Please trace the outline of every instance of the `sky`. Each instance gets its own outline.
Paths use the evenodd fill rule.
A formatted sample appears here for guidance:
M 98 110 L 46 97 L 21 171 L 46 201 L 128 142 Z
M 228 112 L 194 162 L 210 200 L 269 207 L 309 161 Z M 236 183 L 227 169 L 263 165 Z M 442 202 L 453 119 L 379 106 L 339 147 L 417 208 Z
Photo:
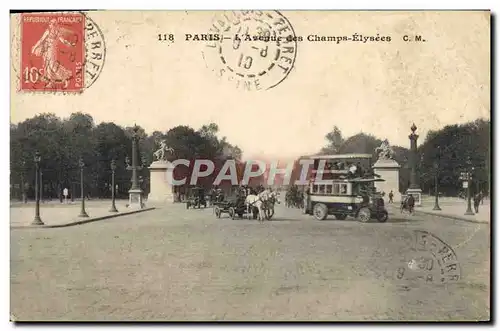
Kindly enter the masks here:
M 268 90 L 245 91 L 226 79 L 217 76 L 218 60 L 207 53 L 207 43 L 184 40 L 186 34 L 207 34 L 219 12 L 106 11 L 89 13 L 89 17 L 101 28 L 106 44 L 106 56 L 102 71 L 92 86 L 80 94 L 68 94 L 19 91 L 20 51 L 32 47 L 21 43 L 18 18 L 12 18 L 11 122 L 16 123 L 40 113 L 50 112 L 64 118 L 77 111 L 91 114 L 96 122 L 114 122 L 122 126 L 141 125 L 147 132 L 164 131 L 178 125 L 189 125 L 196 129 L 211 122 L 218 123 L 221 136 L 227 136 L 228 141 L 239 146 L 246 156 L 251 155 L 285 158 L 314 153 L 326 144 L 324 137 L 336 124 L 346 137 L 362 132 L 388 139 L 392 145 L 409 146 L 408 136 L 412 123 L 416 123 L 421 143 L 429 130 L 435 130 L 450 124 L 464 123 L 479 118 L 490 119 L 490 51 L 489 14 L 482 12 L 314 12 L 283 11 L 297 36 L 305 38 L 309 35 L 350 36 L 355 33 L 367 36 L 391 36 L 391 42 L 297 42 L 295 62 L 287 77 L 278 85 Z M 158 33 L 175 34 L 174 43 L 158 41 Z M 426 42 L 404 42 L 403 36 L 422 35 Z

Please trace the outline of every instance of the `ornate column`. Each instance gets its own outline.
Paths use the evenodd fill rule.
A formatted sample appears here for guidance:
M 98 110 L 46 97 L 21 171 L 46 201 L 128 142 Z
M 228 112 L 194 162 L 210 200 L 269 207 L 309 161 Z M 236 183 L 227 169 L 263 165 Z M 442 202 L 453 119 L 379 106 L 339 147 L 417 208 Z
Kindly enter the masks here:
M 410 128 L 412 132 L 409 136 L 410 142 L 410 156 L 409 160 L 411 172 L 410 175 L 410 185 L 406 193 L 407 195 L 412 194 L 415 200 L 415 206 L 421 206 L 422 204 L 421 199 L 422 191 L 420 188 L 417 172 L 417 162 L 418 158 L 417 153 L 417 142 L 419 135 L 414 132 L 418 129 L 414 123 L 411 128 Z
M 128 165 L 127 169 L 132 171 L 131 183 L 132 183 L 131 187 L 129 191 L 129 203 L 128 207 L 134 209 L 143 209 L 142 193 L 143 193 L 138 183 L 137 170 L 141 170 L 142 166 L 137 166 L 137 146 L 139 138 L 138 135 L 138 129 L 137 125 L 134 125 L 132 139 L 132 164 Z

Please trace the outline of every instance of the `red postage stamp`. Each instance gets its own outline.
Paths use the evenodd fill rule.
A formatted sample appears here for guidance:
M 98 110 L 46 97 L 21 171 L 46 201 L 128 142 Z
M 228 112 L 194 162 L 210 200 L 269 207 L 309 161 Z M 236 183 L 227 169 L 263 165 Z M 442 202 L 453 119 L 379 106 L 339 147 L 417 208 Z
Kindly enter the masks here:
M 71 92 L 81 92 L 84 87 L 84 63 L 85 43 L 84 39 L 85 27 L 85 16 L 80 13 L 31 13 L 21 15 L 21 55 L 20 90 L 25 91 Z

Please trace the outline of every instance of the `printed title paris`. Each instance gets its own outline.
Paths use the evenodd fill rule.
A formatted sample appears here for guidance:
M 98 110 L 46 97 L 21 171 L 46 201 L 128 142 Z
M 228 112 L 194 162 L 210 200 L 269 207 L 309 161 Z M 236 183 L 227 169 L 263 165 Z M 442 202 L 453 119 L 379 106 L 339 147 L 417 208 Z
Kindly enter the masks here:
M 355 33 L 356 34 L 350 35 L 328 36 L 312 34 L 306 37 L 298 36 L 289 36 L 285 37 L 277 36 L 253 35 L 245 34 L 236 34 L 232 37 L 226 36 L 219 34 L 185 34 L 185 41 L 219 41 L 226 40 L 253 41 L 257 41 L 270 42 L 268 41 L 278 42 L 282 41 L 287 42 L 296 41 L 325 42 L 335 42 L 338 44 L 341 42 L 359 42 L 363 43 L 372 42 L 391 42 L 391 36 L 382 36 L 379 34 L 369 36 Z

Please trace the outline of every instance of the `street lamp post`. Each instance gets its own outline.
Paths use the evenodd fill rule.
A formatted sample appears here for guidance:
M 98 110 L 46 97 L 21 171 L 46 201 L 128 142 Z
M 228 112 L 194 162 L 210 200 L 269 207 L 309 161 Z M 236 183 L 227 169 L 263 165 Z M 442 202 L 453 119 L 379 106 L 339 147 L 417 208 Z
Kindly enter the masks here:
M 111 161 L 112 179 L 112 185 L 111 189 L 112 197 L 112 205 L 110 211 L 111 212 L 118 212 L 118 211 L 115 204 L 115 174 L 116 166 L 116 162 L 114 159 Z
M 41 168 L 41 166 L 39 171 L 40 173 L 40 199 L 43 204 L 43 172 Z
M 439 205 L 439 177 L 440 157 L 440 146 L 438 146 L 438 157 L 436 161 L 435 159 L 434 166 L 435 174 L 434 172 L 435 178 L 435 204 L 433 210 L 440 211 L 441 209 Z
M 440 211 L 441 209 L 439 205 L 439 189 L 438 184 L 439 186 L 438 170 L 439 166 L 437 162 L 436 161 L 434 165 L 435 169 L 435 204 L 433 208 L 433 210 Z
M 32 225 L 44 225 L 40 217 L 40 200 L 38 188 L 38 184 L 39 166 L 41 159 L 40 153 L 38 151 L 35 153 L 34 160 L 36 169 L 35 170 L 35 198 L 36 202 L 35 209 L 35 217 L 32 223 Z
M 472 211 L 471 204 L 471 179 L 472 175 L 471 170 L 473 170 L 472 166 L 471 168 L 471 163 L 470 156 L 467 160 L 467 167 L 468 167 L 466 175 L 467 183 L 467 209 L 465 213 L 465 215 L 474 215 L 474 212 Z
M 80 158 L 79 161 L 80 172 L 81 190 L 81 200 L 82 198 L 81 205 L 81 210 L 79 215 L 77 216 L 82 217 L 89 217 L 85 210 L 85 204 L 84 187 L 84 183 L 83 178 L 84 180 L 83 173 L 84 167 L 85 165 L 82 158 Z
M 21 194 L 23 203 L 27 203 L 27 196 L 25 184 L 24 179 L 26 162 L 24 161 L 26 160 L 22 160 L 21 165 L 22 165 L 21 174 Z

